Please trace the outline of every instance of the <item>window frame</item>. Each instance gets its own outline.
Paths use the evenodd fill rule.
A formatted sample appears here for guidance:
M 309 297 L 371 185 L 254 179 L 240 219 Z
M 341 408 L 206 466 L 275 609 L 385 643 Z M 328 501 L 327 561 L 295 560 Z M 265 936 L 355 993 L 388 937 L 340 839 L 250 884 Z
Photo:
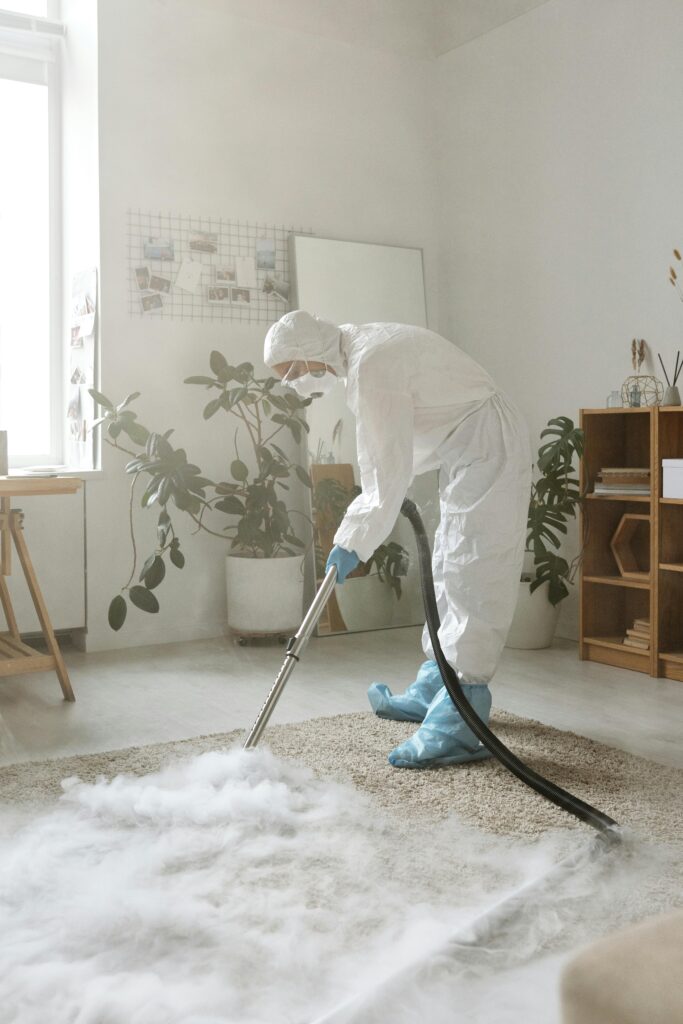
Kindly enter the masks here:
M 50 451 L 37 453 L 31 456 L 10 457 L 9 468 L 20 468 L 46 464 L 58 466 L 64 465 L 66 446 L 66 424 L 64 404 L 65 386 L 64 375 L 66 366 L 63 324 L 63 285 L 62 190 L 61 173 L 62 149 L 61 47 L 47 44 L 46 35 L 57 41 L 64 31 L 56 20 L 49 21 L 50 29 L 45 35 L 34 28 L 47 20 L 28 15 L 17 15 L 4 9 L 0 0 L 0 16 L 9 15 L 25 23 L 25 29 L 15 30 L 21 34 L 20 52 L 15 55 L 0 54 L 0 79 L 44 85 L 47 90 L 48 116 L 48 238 L 49 270 L 48 331 L 50 414 Z M 59 18 L 59 0 L 48 0 L 48 19 Z

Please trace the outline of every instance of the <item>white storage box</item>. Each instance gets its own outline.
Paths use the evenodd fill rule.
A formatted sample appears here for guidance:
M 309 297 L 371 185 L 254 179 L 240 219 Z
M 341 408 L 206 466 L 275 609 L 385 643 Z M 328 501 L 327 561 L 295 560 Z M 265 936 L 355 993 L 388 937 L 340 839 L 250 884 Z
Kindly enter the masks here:
M 662 496 L 665 498 L 672 498 L 683 499 L 683 459 L 662 459 L 663 475 L 663 485 Z

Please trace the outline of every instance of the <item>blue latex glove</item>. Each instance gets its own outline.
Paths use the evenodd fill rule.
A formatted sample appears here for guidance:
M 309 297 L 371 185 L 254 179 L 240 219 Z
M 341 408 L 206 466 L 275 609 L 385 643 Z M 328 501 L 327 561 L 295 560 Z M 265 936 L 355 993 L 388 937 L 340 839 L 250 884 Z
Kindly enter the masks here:
M 360 561 L 358 555 L 353 551 L 349 551 L 335 544 L 329 555 L 326 565 L 326 574 L 331 566 L 335 566 L 337 570 L 337 583 L 343 583 L 347 576 L 351 572 L 356 568 Z

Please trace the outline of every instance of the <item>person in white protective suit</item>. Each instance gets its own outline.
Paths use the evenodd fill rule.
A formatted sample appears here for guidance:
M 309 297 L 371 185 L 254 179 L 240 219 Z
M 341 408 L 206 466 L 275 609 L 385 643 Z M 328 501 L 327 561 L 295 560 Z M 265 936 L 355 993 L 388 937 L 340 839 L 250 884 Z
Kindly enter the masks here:
M 525 542 L 532 459 L 527 429 L 519 412 L 475 361 L 449 341 L 426 328 L 390 323 L 338 326 L 302 311 L 289 312 L 270 328 L 265 341 L 265 363 L 304 398 L 329 394 L 339 377 L 346 381 L 346 401 L 356 418 L 358 460 L 362 493 L 351 503 L 336 534 L 327 565 L 336 565 L 340 584 L 359 562 L 367 560 L 392 530 L 414 475 L 430 470 L 439 469 L 440 518 L 433 549 L 433 571 L 441 625 L 438 636 L 446 658 L 459 674 L 465 694 L 479 716 L 487 723 L 492 702 L 488 684 L 495 671 L 514 612 Z M 417 767 L 475 760 L 489 755 L 456 710 L 443 684 L 425 626 L 422 643 L 427 659 L 403 695 L 393 695 L 387 685 L 374 682 L 368 692 L 372 708 L 379 717 L 422 722 L 416 732 L 388 755 L 392 766 Z

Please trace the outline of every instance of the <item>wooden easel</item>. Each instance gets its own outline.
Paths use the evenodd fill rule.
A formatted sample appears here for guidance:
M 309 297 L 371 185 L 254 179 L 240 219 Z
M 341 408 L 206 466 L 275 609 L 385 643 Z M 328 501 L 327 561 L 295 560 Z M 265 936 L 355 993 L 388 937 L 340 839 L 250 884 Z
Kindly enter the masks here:
M 11 508 L 12 498 L 23 496 L 69 494 L 77 491 L 81 485 L 80 479 L 64 477 L 24 478 L 0 477 L 0 599 L 6 620 L 8 632 L 0 633 L 0 677 L 28 673 L 55 670 L 66 701 L 75 701 L 66 666 L 56 640 L 51 622 L 29 553 L 23 530 L 23 511 Z M 16 551 L 40 624 L 48 650 L 48 654 L 41 654 L 21 640 L 14 611 L 5 577 L 11 575 L 12 546 Z

